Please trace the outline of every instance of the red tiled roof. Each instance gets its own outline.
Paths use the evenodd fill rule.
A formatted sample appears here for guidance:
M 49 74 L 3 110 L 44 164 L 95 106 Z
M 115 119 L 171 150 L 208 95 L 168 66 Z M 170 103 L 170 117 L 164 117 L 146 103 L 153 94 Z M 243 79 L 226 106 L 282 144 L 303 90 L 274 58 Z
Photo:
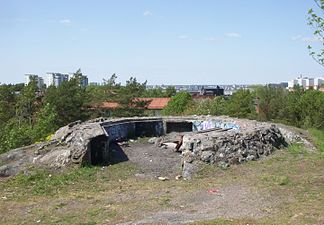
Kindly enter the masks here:
M 160 110 L 166 107 L 171 98 L 136 98 L 132 101 L 135 102 L 148 102 L 146 109 L 155 110 Z M 115 109 L 119 107 L 119 104 L 116 102 L 104 102 L 101 104 L 101 108 L 111 109 Z
M 106 108 L 115 109 L 119 107 L 119 104 L 116 102 L 103 102 L 100 107 L 102 108 Z

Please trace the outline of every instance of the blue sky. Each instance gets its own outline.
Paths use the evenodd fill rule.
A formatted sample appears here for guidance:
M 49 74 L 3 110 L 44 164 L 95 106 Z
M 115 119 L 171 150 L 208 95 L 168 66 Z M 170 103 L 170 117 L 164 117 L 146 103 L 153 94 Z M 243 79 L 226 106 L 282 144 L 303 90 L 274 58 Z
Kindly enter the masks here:
M 29 0 L 0 0 L 0 83 L 24 82 L 24 73 L 35 73 L 45 77 L 45 72 L 74 72 L 79 68 L 93 81 L 101 82 L 103 78 L 108 78 L 115 72 L 122 83 L 132 75 L 142 82 L 147 80 L 149 84 L 249 84 L 287 81 L 301 74 L 308 76 L 323 76 L 323 68 L 308 55 L 307 44 L 317 44 L 312 36 L 312 30 L 307 24 L 306 17 L 308 8 L 315 7 L 313 0 L 274 0 L 270 1 L 260 0 L 140 0 L 54 0 Z

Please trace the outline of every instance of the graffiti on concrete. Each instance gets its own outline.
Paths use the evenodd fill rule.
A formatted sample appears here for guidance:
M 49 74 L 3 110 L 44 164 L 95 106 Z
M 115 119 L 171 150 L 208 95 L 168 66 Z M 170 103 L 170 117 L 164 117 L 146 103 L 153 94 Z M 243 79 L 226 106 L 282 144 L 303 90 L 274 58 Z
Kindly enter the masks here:
M 191 129 L 194 131 L 201 131 L 216 128 L 229 129 L 233 129 L 237 130 L 240 129 L 240 126 L 234 122 L 227 122 L 215 120 L 209 120 L 205 121 L 198 120 L 194 121 L 192 123 L 193 128 Z

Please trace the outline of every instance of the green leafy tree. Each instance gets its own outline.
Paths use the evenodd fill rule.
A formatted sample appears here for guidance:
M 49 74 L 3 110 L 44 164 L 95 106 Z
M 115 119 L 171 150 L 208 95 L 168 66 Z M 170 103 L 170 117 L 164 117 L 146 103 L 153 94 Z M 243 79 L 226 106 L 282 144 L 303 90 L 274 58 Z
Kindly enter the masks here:
M 322 92 L 317 91 L 313 90 L 307 90 L 300 98 L 299 106 L 301 110 L 301 119 L 302 117 L 301 126 L 307 128 L 311 127 L 323 129 L 324 127 L 324 93 Z
M 267 86 L 263 87 L 258 87 L 255 89 L 256 93 L 257 101 L 257 106 L 259 111 L 258 115 L 258 119 L 266 121 L 276 119 L 281 119 L 284 113 L 282 109 L 285 107 L 285 101 L 287 93 L 285 92 L 287 91 L 282 88 L 277 88 Z
M 192 104 L 192 99 L 191 95 L 187 92 L 180 92 L 171 98 L 171 99 L 166 107 L 166 108 L 163 109 L 162 112 L 164 115 L 179 115 L 183 114 L 188 107 Z
M 41 96 L 38 96 L 38 88 L 35 80 L 32 80 L 31 82 L 22 89 L 21 93 L 18 98 L 16 106 L 16 117 L 18 120 L 19 124 L 26 122 L 30 125 L 32 125 L 35 119 L 35 114 L 39 108 L 41 103 Z
M 45 104 L 49 104 L 54 111 L 57 115 L 57 126 L 63 126 L 71 122 L 78 120 L 84 120 L 88 118 L 88 116 L 85 103 L 87 98 L 86 97 L 86 93 L 85 88 L 80 85 L 78 78 L 73 78 L 68 81 L 64 81 L 59 87 L 51 86 L 47 89 L 47 92 L 45 98 Z
M 8 85 L 2 84 L 4 85 L 0 85 L 0 125 L 1 127 L 10 119 L 15 116 L 15 107 L 17 98 L 14 91 L 14 87 L 12 85 Z
M 254 118 L 256 113 L 255 112 L 254 99 L 254 95 L 248 90 L 246 90 L 240 89 L 232 95 L 226 105 L 226 114 L 230 115 L 231 116 L 242 118 Z
M 146 101 L 141 101 L 137 100 L 137 102 L 135 99 L 141 96 L 142 96 L 145 91 L 147 82 L 141 83 L 137 82 L 136 78 L 132 77 L 130 77 L 130 79 L 126 81 L 126 85 L 121 87 L 116 90 L 117 91 L 116 95 L 111 99 L 119 104 L 119 109 L 114 112 L 119 116 L 139 116 L 144 114 L 145 107 L 147 106 L 148 102 Z
M 308 44 L 309 53 L 316 62 L 322 66 L 324 66 L 324 21 L 322 17 L 324 13 L 324 0 L 313 0 L 316 4 L 317 8 L 317 10 L 311 9 L 309 9 L 308 14 L 308 25 L 309 25 L 313 28 L 314 32 L 313 31 L 314 36 L 320 43 L 318 48 L 320 48 L 318 50 L 314 50 L 313 46 L 309 45 Z
M 32 127 L 27 123 L 26 122 L 22 122 L 18 123 L 19 122 L 15 118 L 11 118 L 6 124 L 3 128 L 3 133 L 0 138 L 0 153 L 6 152 L 8 150 L 17 148 L 23 146 L 28 145 L 32 143 L 32 138 L 30 134 L 31 132 Z
M 208 99 L 196 100 L 193 101 L 193 105 L 192 103 L 185 112 L 185 114 L 192 115 L 192 114 L 197 115 L 223 115 L 225 114 L 226 104 L 226 100 L 222 97 L 219 96 L 212 99 Z
M 176 95 L 176 91 L 175 87 L 171 86 L 170 86 L 166 88 L 165 93 L 165 97 L 171 97 L 175 95 Z
M 59 127 L 57 123 L 58 118 L 58 114 L 57 114 L 52 106 L 48 103 L 47 103 L 37 112 L 36 117 L 36 122 L 34 126 L 33 125 L 32 133 L 33 141 L 39 141 L 43 140 L 49 135 L 55 132 Z
M 302 109 L 300 105 L 300 99 L 303 94 L 304 94 L 304 90 L 298 86 L 294 86 L 294 91 L 288 93 L 287 97 L 286 98 L 284 110 L 285 113 L 283 117 L 282 118 L 283 122 L 287 123 L 288 124 L 296 126 L 300 126 L 301 125 L 302 117 Z

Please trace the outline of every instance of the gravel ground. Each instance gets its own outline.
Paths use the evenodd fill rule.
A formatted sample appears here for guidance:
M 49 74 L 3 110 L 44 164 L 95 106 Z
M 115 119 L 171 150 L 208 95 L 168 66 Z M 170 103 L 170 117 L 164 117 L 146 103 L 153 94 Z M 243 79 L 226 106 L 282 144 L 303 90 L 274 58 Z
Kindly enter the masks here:
M 133 142 L 135 143 L 129 143 L 129 146 L 125 146 L 121 147 L 115 145 L 113 153 L 113 163 L 116 162 L 125 161 L 129 160 L 137 165 L 140 169 L 140 172 L 136 175 L 139 177 L 156 179 L 155 178 L 159 177 L 166 177 L 171 178 L 181 174 L 181 154 L 173 151 L 173 149 L 157 147 L 153 144 L 143 143 Z

